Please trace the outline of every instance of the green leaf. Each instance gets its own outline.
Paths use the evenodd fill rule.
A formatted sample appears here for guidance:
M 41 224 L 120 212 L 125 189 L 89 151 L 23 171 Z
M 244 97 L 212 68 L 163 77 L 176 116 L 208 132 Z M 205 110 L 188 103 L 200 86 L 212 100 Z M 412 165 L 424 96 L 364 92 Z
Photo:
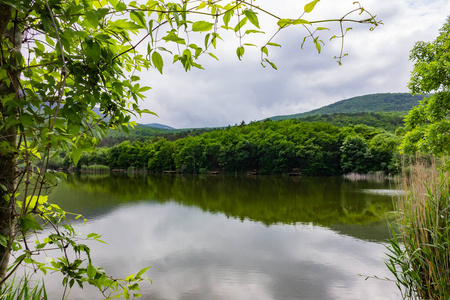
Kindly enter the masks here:
M 11 247 L 12 250 L 14 251 L 18 251 L 22 249 L 22 245 L 20 243 L 16 242 L 13 241 Z
M 136 22 L 144 28 L 146 27 L 146 22 L 145 20 L 142 12 L 131 11 L 130 14 L 130 18 L 134 21 Z
M 263 46 L 261 49 L 261 52 L 265 54 L 266 54 L 266 56 L 270 55 L 268 54 L 268 50 L 267 47 Z
M 116 6 L 116 10 L 120 12 L 126 10 L 127 8 L 127 7 L 123 2 L 119 2 Z
M 83 151 L 82 149 L 78 148 L 72 148 L 72 159 L 74 163 L 74 165 L 77 165 Z
M 255 30 L 247 30 L 246 29 L 245 34 L 257 33 L 261 33 L 263 34 L 266 32 Z
M 319 54 L 321 51 L 321 46 L 319 42 L 317 42 L 315 43 L 316 47 L 316 48 Z
M 206 7 L 206 3 L 205 2 L 201 2 L 196 9 L 197 10 L 199 10 L 205 7 Z
M 185 49 L 182 54 L 183 56 L 187 58 L 191 58 L 192 54 L 192 53 L 189 49 Z
M 320 0 L 315 0 L 305 5 L 304 10 L 306 13 L 310 13 L 314 8 L 316 5 Z
M 244 54 L 245 50 L 243 46 L 241 46 L 237 48 L 236 52 L 239 59 L 240 61 L 241 59 L 241 58 Z
M 50 38 L 47 34 L 45 37 L 46 41 L 49 45 L 54 46 L 55 44 L 52 38 Z
M 101 55 L 101 50 L 100 46 L 97 42 L 93 42 L 87 49 L 86 53 L 91 59 L 97 63 L 100 59 Z
M 139 88 L 139 92 L 143 92 L 147 91 L 151 89 L 152 88 L 148 86 L 144 86 Z
M 235 26 L 234 31 L 237 32 L 247 23 L 248 18 L 246 17 L 245 17 Z
M 176 43 L 179 44 L 185 44 L 185 40 L 182 38 L 181 38 L 174 33 L 172 32 L 170 32 L 170 33 L 162 38 L 164 40 L 167 42 L 167 41 L 171 41 Z
M 198 22 L 194 22 L 192 26 L 192 30 L 195 32 L 210 31 L 212 28 L 214 24 L 206 21 L 196 21 Z
M 216 48 L 217 40 L 217 38 L 222 39 L 220 40 L 224 40 L 219 36 L 220 35 L 216 33 L 212 33 L 212 35 L 211 44 L 212 44 L 214 48 Z
M 152 54 L 152 62 L 155 67 L 155 69 L 156 67 L 161 74 L 162 74 L 163 64 L 163 60 L 161 56 L 158 52 L 154 51 Z
M 119 1 L 117 0 L 108 0 L 108 4 L 109 3 L 114 7 L 116 7 Z
M 281 45 L 276 43 L 270 42 L 268 43 L 267 44 L 267 45 L 272 46 L 281 47 Z
M 88 24 L 95 28 L 98 26 L 99 20 L 99 15 L 96 11 L 88 10 L 90 11 L 86 11 L 85 16 L 86 19 Z
M 203 50 L 201 49 L 203 48 L 197 48 L 195 52 L 195 57 L 196 59 L 201 55 Z
M 263 60 L 268 63 L 269 63 L 269 64 L 273 69 L 277 70 L 277 68 L 275 64 L 270 61 L 266 58 L 266 59 Z
M 33 215 L 29 214 L 25 214 L 27 215 L 21 215 L 19 219 L 19 226 L 22 232 L 27 233 L 29 229 L 38 230 L 43 230 L 42 228 L 37 222 Z
M 307 24 L 311 25 L 312 24 L 308 21 L 304 19 L 295 19 L 294 21 L 293 19 L 291 24 L 296 25 L 303 24 Z
M 230 21 L 233 14 L 233 10 L 229 10 L 231 11 L 228 11 L 224 14 L 223 19 L 223 20 L 225 27 L 228 27 L 229 21 Z
M 326 30 L 331 30 L 329 28 L 323 27 L 317 27 L 316 29 L 317 31 Z
M 133 274 L 130 275 L 125 278 L 126 281 L 133 281 L 135 279 L 135 275 Z
M 38 50 L 42 52 L 46 51 L 45 50 L 45 46 L 37 40 L 34 41 L 36 45 Z
M 204 42 L 205 44 L 205 48 L 207 49 L 209 44 L 209 40 L 211 35 L 209 32 L 208 34 L 206 34 Z
M 251 10 L 245 10 L 243 11 L 246 16 L 250 22 L 258 28 L 260 28 L 258 18 L 256 14 L 256 13 Z
M 0 69 L 0 81 L 5 82 L 8 86 L 9 84 L 7 82 L 6 78 L 8 78 L 8 75 L 6 69 Z M 30 74 L 25 74 L 25 76 L 29 77 L 32 75 Z M 26 70 L 24 70 L 24 72 L 26 71 L 30 72 L 32 71 Z M 2 102 L 6 101 L 4 100 L 6 99 L 2 99 Z M 0 120 L 2 120 L 1 115 L 0 116 Z M 9 80 L 8 81 L 9 83 Z
M 96 233 L 91 233 L 87 235 L 86 238 L 88 239 L 100 236 Z
M 171 54 L 173 54 L 171 51 L 163 47 L 157 47 L 158 50 L 167 52 Z
M 152 267 L 147 267 L 142 269 L 137 273 L 138 274 L 134 277 L 137 279 L 139 279 L 141 276 L 142 275 L 149 269 Z
M 292 20 L 290 19 L 280 19 L 277 23 L 278 26 L 282 27 L 282 28 L 287 26 L 291 24 L 292 22 Z
M 227 26 L 224 26 L 224 25 L 220 27 L 226 30 L 233 30 L 234 32 L 234 28 Z
M 41 156 L 38 150 L 39 149 L 33 148 L 32 147 L 31 152 L 32 154 L 39 159 L 41 159 Z
M 140 108 L 139 113 L 151 114 L 157 116 L 157 115 L 156 113 L 151 111 L 147 109 L 141 109 Z
M 124 299 L 129 299 L 130 297 L 129 292 L 127 288 L 124 288 L 123 293 Z
M 47 243 L 40 243 L 36 245 L 36 249 L 42 249 L 47 246 Z
M 29 209 L 33 209 L 36 205 L 36 204 L 40 204 L 41 205 L 47 203 L 48 199 L 48 196 L 37 196 L 35 195 L 31 196 L 31 195 L 27 197 L 25 201 L 25 206 L 29 208 Z
M 133 22 L 129 21 L 122 20 L 118 20 L 114 22 L 113 21 L 113 26 L 117 27 L 118 28 L 124 29 L 135 30 L 143 28 L 143 27 Z
M 87 274 L 89 279 L 93 279 L 95 276 L 97 272 L 95 268 L 95 267 L 90 264 L 87 267 Z
M 127 126 L 123 124 L 121 126 L 122 131 L 123 131 L 128 134 L 129 134 L 129 130 Z
M 209 55 L 218 61 L 219 59 L 212 53 L 208 53 Z
M 2 235 L 0 235 L 0 245 L 4 247 L 7 247 L 8 245 L 9 237 Z
M 189 47 L 195 50 L 200 48 L 195 44 L 189 44 Z

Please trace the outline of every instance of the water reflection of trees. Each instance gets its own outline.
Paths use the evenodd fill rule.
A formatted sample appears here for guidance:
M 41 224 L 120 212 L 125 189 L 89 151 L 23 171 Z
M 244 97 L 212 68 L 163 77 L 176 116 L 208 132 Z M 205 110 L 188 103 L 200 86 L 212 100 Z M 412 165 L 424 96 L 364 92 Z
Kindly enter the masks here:
M 73 175 L 57 190 L 58 202 L 77 210 L 94 210 L 101 211 L 118 204 L 142 200 L 163 203 L 173 201 L 182 205 L 197 207 L 211 213 L 224 213 L 227 217 L 257 221 L 267 225 L 276 224 L 310 223 L 327 227 L 333 224 L 348 224 L 357 225 L 372 224 L 385 219 L 385 213 L 392 210 L 392 200 L 390 196 L 373 195 L 359 192 L 364 189 L 389 188 L 389 183 L 363 181 L 355 182 L 345 181 L 339 178 L 298 178 L 267 176 L 257 176 L 253 177 L 239 176 L 140 176 L 131 177 L 126 175 L 97 176 Z

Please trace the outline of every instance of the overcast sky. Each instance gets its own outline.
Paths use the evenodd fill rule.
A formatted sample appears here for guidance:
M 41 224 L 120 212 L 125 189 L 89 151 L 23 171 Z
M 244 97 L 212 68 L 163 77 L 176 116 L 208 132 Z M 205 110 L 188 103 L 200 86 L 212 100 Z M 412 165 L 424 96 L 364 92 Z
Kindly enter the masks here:
M 225 36 L 225 42 L 218 43 L 218 50 L 214 52 L 219 58 L 218 62 L 206 55 L 200 62 L 206 70 L 194 70 L 186 73 L 179 64 L 172 65 L 170 57 L 166 56 L 163 76 L 153 69 L 141 74 L 142 83 L 153 88 L 146 93 L 147 99 L 140 105 L 157 113 L 159 117 L 147 115 L 137 121 L 142 124 L 159 123 L 178 128 L 214 127 L 258 120 L 273 116 L 299 113 L 315 109 L 345 99 L 366 94 L 392 92 L 408 92 L 407 85 L 413 64 L 409 59 L 409 53 L 416 41 L 433 41 L 450 13 L 450 0 L 361 0 L 361 5 L 385 23 L 371 32 L 368 25 L 348 24 L 354 29 L 346 35 L 344 51 L 350 55 L 345 57 L 340 67 L 333 57 L 339 54 L 340 40 L 328 41 L 338 31 L 322 32 L 320 36 L 326 44 L 318 55 L 313 44 L 307 42 L 302 51 L 300 47 L 306 32 L 299 26 L 288 28 L 277 36 L 274 41 L 281 44 L 283 48 L 271 48 L 269 58 L 277 64 L 278 70 L 261 67 L 259 50 L 247 49 L 242 61 L 238 60 L 235 51 L 239 41 L 231 35 Z M 321 0 L 312 13 L 303 17 L 314 20 L 332 17 L 338 18 L 354 7 L 353 0 Z M 257 4 L 283 17 L 298 18 L 308 0 L 257 0 Z M 267 34 L 256 41 L 262 42 L 277 29 L 275 20 L 259 16 Z

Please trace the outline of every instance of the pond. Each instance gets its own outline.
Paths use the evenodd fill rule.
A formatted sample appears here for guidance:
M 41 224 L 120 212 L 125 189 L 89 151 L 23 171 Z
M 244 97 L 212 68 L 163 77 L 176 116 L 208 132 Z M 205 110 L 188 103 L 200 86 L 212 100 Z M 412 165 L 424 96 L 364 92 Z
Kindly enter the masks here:
M 141 285 L 142 299 L 402 299 L 393 282 L 370 278 L 366 280 L 366 276 L 390 277 L 384 262 L 389 230 L 385 214 L 392 210 L 393 183 L 388 181 L 350 181 L 339 178 L 321 178 L 258 176 L 182 176 L 72 175 L 53 192 L 54 201 L 68 211 L 82 213 L 88 220 L 87 225 L 77 224 L 77 230 L 86 233 L 98 232 L 108 244 L 90 243 L 94 264 L 103 267 L 109 274 L 123 278 L 147 266 L 152 266 L 146 274 L 154 282 Z M 98 292 L 91 288 L 79 289 L 73 288 L 68 299 L 100 299 Z M 45 282 L 52 299 L 59 299 L 61 280 L 51 275 Z

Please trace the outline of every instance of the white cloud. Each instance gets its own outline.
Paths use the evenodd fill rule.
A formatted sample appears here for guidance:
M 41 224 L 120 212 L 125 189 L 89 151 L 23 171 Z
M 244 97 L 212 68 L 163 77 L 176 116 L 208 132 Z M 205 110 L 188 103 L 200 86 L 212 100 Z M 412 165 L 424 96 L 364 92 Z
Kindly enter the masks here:
M 355 29 L 350 31 L 345 40 L 345 52 L 350 54 L 344 60 L 344 65 L 339 67 L 333 57 L 339 53 L 340 44 L 338 40 L 328 41 L 330 33 L 323 32 L 323 39 L 326 44 L 320 56 L 309 43 L 301 51 L 300 46 L 305 33 L 297 28 L 290 28 L 276 37 L 276 42 L 283 44 L 282 48 L 271 49 L 270 57 L 278 65 L 278 71 L 260 67 L 258 50 L 247 50 L 242 62 L 236 58 L 235 49 L 239 42 L 230 35 L 225 43 L 221 42 L 216 53 L 219 57 L 219 62 L 205 56 L 201 61 L 206 70 L 195 70 L 187 73 L 178 65 L 172 65 L 167 59 L 163 77 L 154 70 L 142 75 L 143 83 L 151 86 L 152 90 L 147 92 L 148 100 L 141 105 L 156 112 L 160 117 L 146 116 L 139 120 L 140 123 L 163 123 L 177 128 L 233 125 L 243 120 L 247 122 L 276 115 L 297 113 L 321 107 L 343 99 L 365 94 L 387 92 L 406 92 L 412 64 L 409 60 L 409 53 L 415 42 L 420 40 L 431 41 L 436 37 L 450 10 L 450 2 L 442 0 L 398 0 L 388 1 L 362 0 L 361 4 L 385 23 L 371 32 L 368 25 L 351 25 Z M 314 19 L 338 17 L 353 7 L 353 0 L 322 0 L 311 15 L 305 16 Z M 258 1 L 258 5 L 267 8 L 281 16 L 298 17 L 306 1 L 291 0 L 275 1 Z M 271 20 L 261 16 L 262 22 L 266 24 Z

